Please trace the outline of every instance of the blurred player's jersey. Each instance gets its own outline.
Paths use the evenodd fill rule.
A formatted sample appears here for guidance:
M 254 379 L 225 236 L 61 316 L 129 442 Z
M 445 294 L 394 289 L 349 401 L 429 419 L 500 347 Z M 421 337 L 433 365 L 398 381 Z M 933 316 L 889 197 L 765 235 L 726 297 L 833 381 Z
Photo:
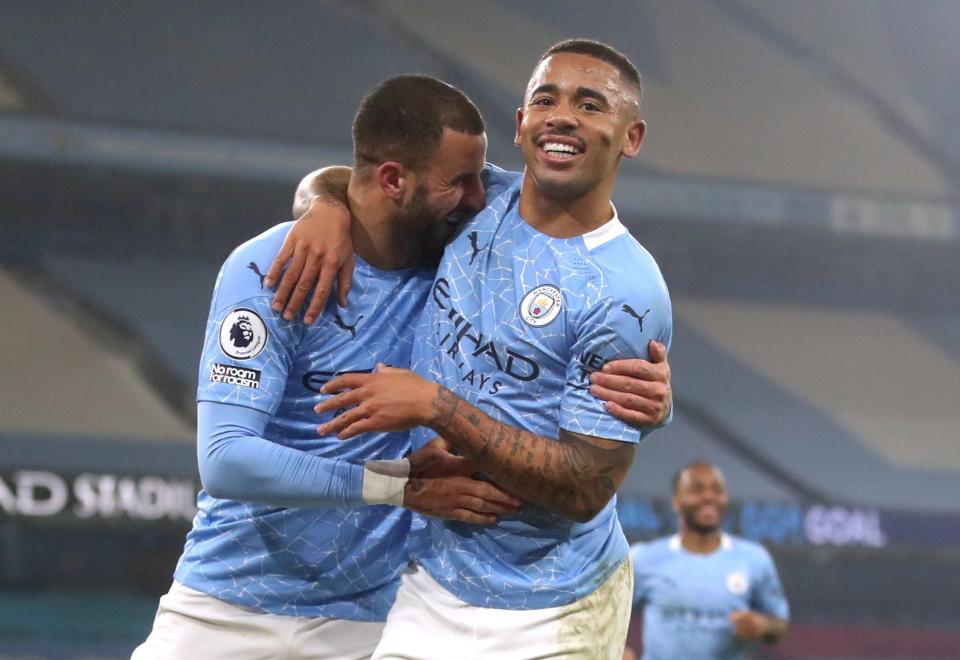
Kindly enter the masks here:
M 319 389 L 337 374 L 372 371 L 378 361 L 401 367 L 409 364 L 413 323 L 421 311 L 434 271 L 415 269 L 381 272 L 357 258 L 349 307 L 341 310 L 332 301 L 312 326 L 303 325 L 302 315 L 288 322 L 271 310 L 273 292 L 263 285 L 263 277 L 292 223 L 277 226 L 237 248 L 223 266 L 214 291 L 199 372 L 198 401 L 233 404 L 272 415 L 264 435 L 267 440 L 320 456 L 362 464 L 365 460 L 402 458 L 409 450 L 407 433 L 368 433 L 349 442 L 317 435 L 317 425 L 333 416 L 318 416 L 312 408 L 325 397 Z M 355 508 L 298 509 L 212 498 L 205 490 L 198 495 L 198 512 L 174 577 L 182 584 L 230 603 L 279 614 L 382 621 L 395 595 L 397 577 L 405 565 L 409 512 L 389 506 L 364 506 L 357 491 Z
M 679 535 L 633 546 L 630 550 L 635 574 L 634 589 L 634 605 L 644 605 L 643 624 L 644 659 L 652 660 L 683 658 L 693 660 L 741 658 L 746 644 L 734 638 L 730 615 L 735 610 L 751 610 L 782 619 L 789 619 L 789 608 L 774 564 L 767 550 L 755 542 L 723 534 L 720 548 L 709 554 L 693 554 L 682 548 Z
M 447 247 L 418 329 L 413 366 L 420 375 L 439 382 L 498 421 L 550 438 L 558 438 L 560 429 L 630 443 L 640 442 L 641 433 L 610 416 L 589 392 L 589 374 L 615 358 L 646 357 L 649 339 L 671 343 L 671 304 L 664 281 L 652 257 L 632 238 L 616 216 L 596 231 L 575 238 L 557 239 L 536 231 L 518 215 L 519 181 L 474 218 Z M 627 555 L 628 547 L 616 516 L 614 500 L 591 521 L 578 524 L 531 505 L 493 525 L 475 526 L 414 516 L 410 553 L 443 586 L 464 601 L 478 606 L 509 609 L 532 609 L 563 605 L 584 597 L 605 581 Z M 410 434 L 415 448 L 431 438 L 429 430 L 417 429 Z

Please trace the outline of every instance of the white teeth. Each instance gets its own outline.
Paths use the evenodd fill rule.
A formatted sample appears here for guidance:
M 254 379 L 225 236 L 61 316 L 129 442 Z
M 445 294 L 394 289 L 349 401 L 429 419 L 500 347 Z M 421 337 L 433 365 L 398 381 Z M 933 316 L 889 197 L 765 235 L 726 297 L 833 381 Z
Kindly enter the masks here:
M 548 152 L 556 152 L 574 154 L 580 153 L 579 151 L 575 146 L 558 143 L 548 142 L 544 144 L 543 149 Z

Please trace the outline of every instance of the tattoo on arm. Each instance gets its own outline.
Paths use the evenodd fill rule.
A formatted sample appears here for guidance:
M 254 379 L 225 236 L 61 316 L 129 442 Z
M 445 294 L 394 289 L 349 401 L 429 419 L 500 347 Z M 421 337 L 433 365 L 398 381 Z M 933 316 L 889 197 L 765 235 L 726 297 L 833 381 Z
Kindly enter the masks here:
M 607 504 L 624 478 L 634 457 L 635 445 L 599 439 L 562 430 L 558 441 L 498 422 L 441 386 L 432 404 L 433 413 L 430 425 L 436 432 L 458 447 L 463 455 L 475 461 L 480 470 L 500 486 L 555 513 L 579 521 L 589 520 Z
M 459 407 L 460 399 L 446 388 L 441 386 L 438 389 L 438 393 L 433 405 L 435 411 L 441 413 L 441 418 L 438 423 L 440 426 L 447 427 L 456 415 Z

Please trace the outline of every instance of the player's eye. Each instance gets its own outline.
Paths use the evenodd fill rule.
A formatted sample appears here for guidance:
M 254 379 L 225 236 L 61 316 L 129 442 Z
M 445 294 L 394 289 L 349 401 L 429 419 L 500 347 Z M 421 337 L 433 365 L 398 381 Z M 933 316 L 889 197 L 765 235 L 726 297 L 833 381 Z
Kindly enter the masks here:
M 548 106 L 553 105 L 553 100 L 548 97 L 541 97 L 532 100 L 530 105 L 541 106 Z
M 585 110 L 589 112 L 599 112 L 603 109 L 600 105 L 592 101 L 588 101 L 583 103 L 581 107 Z

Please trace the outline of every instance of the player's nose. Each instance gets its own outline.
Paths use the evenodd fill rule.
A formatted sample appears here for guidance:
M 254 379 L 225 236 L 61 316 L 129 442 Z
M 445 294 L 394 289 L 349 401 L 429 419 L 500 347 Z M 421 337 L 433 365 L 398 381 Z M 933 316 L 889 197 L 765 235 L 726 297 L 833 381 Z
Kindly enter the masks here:
M 478 212 L 483 208 L 485 199 L 483 183 L 479 175 L 468 178 L 464 185 L 464 191 L 460 206 L 464 209 L 473 212 Z
M 546 117 L 545 122 L 548 128 L 563 130 L 575 128 L 577 124 L 577 120 L 571 105 L 563 100 L 554 105 L 549 115 Z

